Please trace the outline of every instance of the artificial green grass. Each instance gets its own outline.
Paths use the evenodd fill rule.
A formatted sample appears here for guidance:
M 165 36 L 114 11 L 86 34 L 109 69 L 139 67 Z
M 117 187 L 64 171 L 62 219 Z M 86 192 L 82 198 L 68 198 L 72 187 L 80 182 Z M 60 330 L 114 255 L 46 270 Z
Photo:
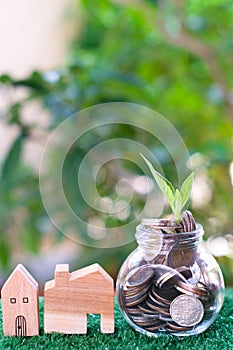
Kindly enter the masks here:
M 88 335 L 82 335 L 44 334 L 43 329 L 43 299 L 40 300 L 41 328 L 41 335 L 32 337 L 4 337 L 2 334 L 2 318 L 0 321 L 1 334 L 0 335 L 0 350 L 17 349 L 43 349 L 66 350 L 74 349 L 79 350 L 114 350 L 118 349 L 125 350 L 167 350 L 165 349 L 194 350 L 196 349 L 201 350 L 228 350 L 233 349 L 233 290 L 228 289 L 226 293 L 224 305 L 218 317 L 212 326 L 205 332 L 199 335 L 180 338 L 174 336 L 160 335 L 158 338 L 150 337 L 140 334 L 132 329 L 126 322 L 120 312 L 117 303 L 115 306 L 115 334 L 101 334 L 99 330 L 99 317 L 95 315 L 90 315 L 88 321 Z

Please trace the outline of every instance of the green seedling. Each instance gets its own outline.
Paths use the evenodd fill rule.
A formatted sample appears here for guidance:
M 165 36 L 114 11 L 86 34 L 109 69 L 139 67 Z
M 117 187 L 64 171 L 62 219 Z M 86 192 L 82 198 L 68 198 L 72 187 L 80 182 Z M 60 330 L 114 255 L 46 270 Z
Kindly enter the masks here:
M 175 189 L 169 180 L 164 177 L 158 172 L 154 168 L 151 163 L 146 157 L 141 154 L 142 158 L 144 159 L 150 170 L 158 186 L 164 195 L 170 206 L 174 215 L 175 220 L 180 223 L 181 219 L 181 214 L 185 206 L 190 199 L 191 193 L 194 177 L 194 172 L 191 173 L 184 181 L 180 189 Z

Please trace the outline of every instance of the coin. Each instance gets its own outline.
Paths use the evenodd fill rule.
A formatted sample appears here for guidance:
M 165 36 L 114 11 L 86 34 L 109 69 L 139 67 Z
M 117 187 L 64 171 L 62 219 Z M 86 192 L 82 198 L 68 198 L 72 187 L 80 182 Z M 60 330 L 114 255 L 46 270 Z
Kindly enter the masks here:
M 161 296 L 163 303 L 164 302 L 166 305 L 166 301 L 165 303 L 163 300 L 166 300 L 169 302 L 169 305 L 173 299 L 179 295 L 180 295 L 180 293 L 175 287 L 167 289 L 166 288 L 160 289 L 156 288 L 153 284 L 152 288 L 152 292 L 155 293 L 156 293 L 158 301 Z
M 159 318 L 160 320 L 168 322 L 172 322 L 173 321 L 170 315 L 169 316 L 167 315 L 160 315 Z
M 159 292 L 158 288 L 157 288 L 154 286 L 152 286 L 151 291 L 151 293 L 155 299 L 159 302 L 163 303 L 164 306 L 164 304 L 166 305 L 170 305 L 171 301 L 171 300 L 165 298 L 159 294 Z
M 125 299 L 126 303 L 131 302 L 133 302 L 140 299 L 144 296 L 146 296 L 147 290 L 143 290 L 139 292 L 129 296 L 125 295 Z
M 186 279 L 176 270 L 172 268 L 167 266 L 163 266 L 163 269 L 160 266 L 160 269 L 159 274 L 160 274 L 159 278 L 155 279 L 157 278 L 154 279 L 154 283 L 159 289 L 166 288 L 173 288 L 175 284 L 176 285 L 178 281 L 181 281 L 186 282 Z M 162 270 L 163 270 L 163 274 L 162 275 Z
M 161 300 L 157 300 L 159 299 L 155 296 L 154 298 L 154 295 L 151 289 L 148 294 L 148 298 L 149 297 L 152 302 L 153 300 L 154 305 L 158 306 L 159 307 L 168 307 L 166 306 L 170 304 L 163 303 Z
M 200 299 L 207 300 L 209 299 L 209 294 L 208 290 L 201 285 L 202 286 L 194 285 L 193 285 L 189 283 L 185 283 L 181 281 L 178 281 L 176 287 L 177 290 L 183 293 L 191 295 L 195 295 L 199 297 Z
M 143 295 L 137 298 L 126 301 L 125 304 L 126 307 L 131 307 L 135 306 L 139 304 L 146 299 L 146 294 Z
M 184 294 L 175 298 L 172 302 L 170 306 L 170 315 L 174 322 L 181 326 L 189 326 L 187 327 L 193 326 L 199 323 L 202 319 L 204 315 L 204 308 L 202 303 L 199 299 L 194 296 L 188 295 L 184 295 Z
M 183 227 L 184 232 L 190 232 L 196 229 L 196 225 L 195 220 L 193 217 L 192 213 L 189 211 L 187 210 L 182 213 L 182 220 L 181 224 Z
M 146 330 L 154 332 L 155 331 L 159 329 L 164 328 L 165 325 L 166 327 L 166 322 L 162 321 L 157 324 L 159 325 L 155 325 L 151 327 L 146 327 Z
M 193 274 L 190 268 L 191 267 L 183 266 L 179 266 L 181 267 L 177 267 L 176 270 L 180 273 L 187 279 L 192 278 Z
M 164 307 L 157 305 L 151 300 L 148 297 L 145 301 L 146 305 L 151 309 L 153 310 L 157 313 L 159 313 L 165 315 L 169 315 L 169 309 L 168 307 Z
M 133 274 L 129 277 L 127 281 L 127 285 L 130 287 L 138 287 L 147 283 L 153 277 L 154 273 L 154 269 L 149 266 L 145 265 L 143 265 L 133 270 Z
M 173 274 L 175 273 L 175 269 L 174 271 L 171 267 L 165 265 L 159 264 L 154 264 L 150 266 L 153 266 L 154 271 L 154 275 L 153 282 L 157 287 L 159 283 L 160 283 L 163 278 L 164 274 L 168 273 Z
M 159 264 L 163 265 L 166 261 L 166 255 L 162 254 L 158 254 L 155 258 L 154 260 L 153 258 L 153 263 L 155 264 Z
M 158 323 L 156 319 L 153 317 L 149 317 L 149 315 L 147 315 L 147 317 L 142 316 L 138 316 L 132 317 L 133 321 L 138 325 L 143 326 L 152 326 L 156 324 L 157 323 Z
M 168 331 L 172 333 L 172 332 L 176 333 L 174 332 L 179 332 L 191 330 L 193 328 L 191 327 L 183 326 L 179 326 L 174 322 L 172 322 L 168 321 L 166 327 L 166 331 Z
M 195 247 L 190 248 L 186 247 L 181 248 L 178 242 L 170 251 L 168 254 L 167 258 L 167 262 L 169 266 L 174 268 L 178 268 L 182 266 L 186 266 L 188 267 L 193 265 L 196 260 L 197 256 L 197 248 Z
M 142 314 L 140 309 L 136 307 L 137 308 L 127 308 L 127 312 L 128 312 L 132 315 L 141 315 Z
M 147 291 L 150 287 L 150 283 L 146 284 L 145 284 L 138 287 L 132 287 L 127 285 L 127 284 L 125 285 L 123 290 L 126 297 L 130 297 L 135 295 L 143 291 Z
M 153 227 L 171 227 L 176 228 L 180 226 L 175 220 L 165 219 L 158 219 L 150 218 L 152 219 L 145 218 L 147 219 L 142 219 L 142 224 L 146 226 Z
M 157 317 L 161 314 L 155 312 L 155 311 L 149 308 L 148 307 L 146 304 L 144 305 L 138 305 L 139 311 L 140 309 L 141 314 L 151 314 L 155 317 Z
M 143 219 L 142 221 L 142 225 L 144 225 L 149 228 L 157 230 L 161 230 L 163 234 L 173 234 L 177 232 L 179 232 L 183 230 L 183 228 L 181 224 L 172 219 Z
M 166 272 L 158 279 L 157 278 L 156 285 L 157 287 L 161 289 L 162 287 L 166 287 L 169 288 L 169 286 L 173 287 L 173 283 L 169 281 L 175 276 L 176 276 L 176 271 L 172 269 L 171 270 Z M 166 283 L 166 282 L 170 282 L 171 283 Z

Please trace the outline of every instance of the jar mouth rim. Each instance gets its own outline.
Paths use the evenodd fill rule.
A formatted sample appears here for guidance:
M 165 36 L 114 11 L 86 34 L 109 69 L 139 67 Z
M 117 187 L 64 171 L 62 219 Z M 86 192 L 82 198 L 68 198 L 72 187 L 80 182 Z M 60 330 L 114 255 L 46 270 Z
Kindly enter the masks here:
M 172 238 L 173 237 L 177 237 L 185 235 L 203 236 L 204 234 L 203 226 L 200 223 L 196 222 L 196 226 L 195 230 L 184 232 L 166 233 L 161 232 L 161 233 L 163 236 L 164 237 Z M 137 227 L 136 229 L 138 230 L 139 229 L 140 231 L 140 226 L 147 226 L 142 223 L 140 223 Z

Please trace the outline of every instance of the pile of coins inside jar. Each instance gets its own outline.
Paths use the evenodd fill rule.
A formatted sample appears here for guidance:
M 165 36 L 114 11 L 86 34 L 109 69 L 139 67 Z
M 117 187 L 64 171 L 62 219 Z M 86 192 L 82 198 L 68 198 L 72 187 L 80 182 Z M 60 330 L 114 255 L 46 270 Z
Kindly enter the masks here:
M 139 327 L 149 332 L 156 332 L 160 330 L 172 333 L 183 332 L 191 330 L 195 326 L 206 319 L 210 319 L 215 311 L 214 303 L 215 293 L 215 287 L 209 282 L 208 278 L 200 280 L 193 279 L 193 271 L 191 267 L 197 258 L 197 249 L 192 239 L 187 239 L 181 250 L 177 248 L 177 243 L 173 241 L 171 245 L 162 250 L 152 261 L 148 261 L 134 268 L 129 272 L 124 284 L 121 288 L 120 293 L 120 302 L 130 320 Z M 180 224 L 169 220 L 159 219 L 144 224 L 151 225 L 155 230 L 161 230 L 165 233 L 180 232 L 185 232 L 184 235 L 196 229 L 196 225 L 191 213 L 186 211 Z M 171 244 L 169 241 L 163 240 L 163 245 L 167 245 Z M 166 250 L 166 254 L 162 253 Z

